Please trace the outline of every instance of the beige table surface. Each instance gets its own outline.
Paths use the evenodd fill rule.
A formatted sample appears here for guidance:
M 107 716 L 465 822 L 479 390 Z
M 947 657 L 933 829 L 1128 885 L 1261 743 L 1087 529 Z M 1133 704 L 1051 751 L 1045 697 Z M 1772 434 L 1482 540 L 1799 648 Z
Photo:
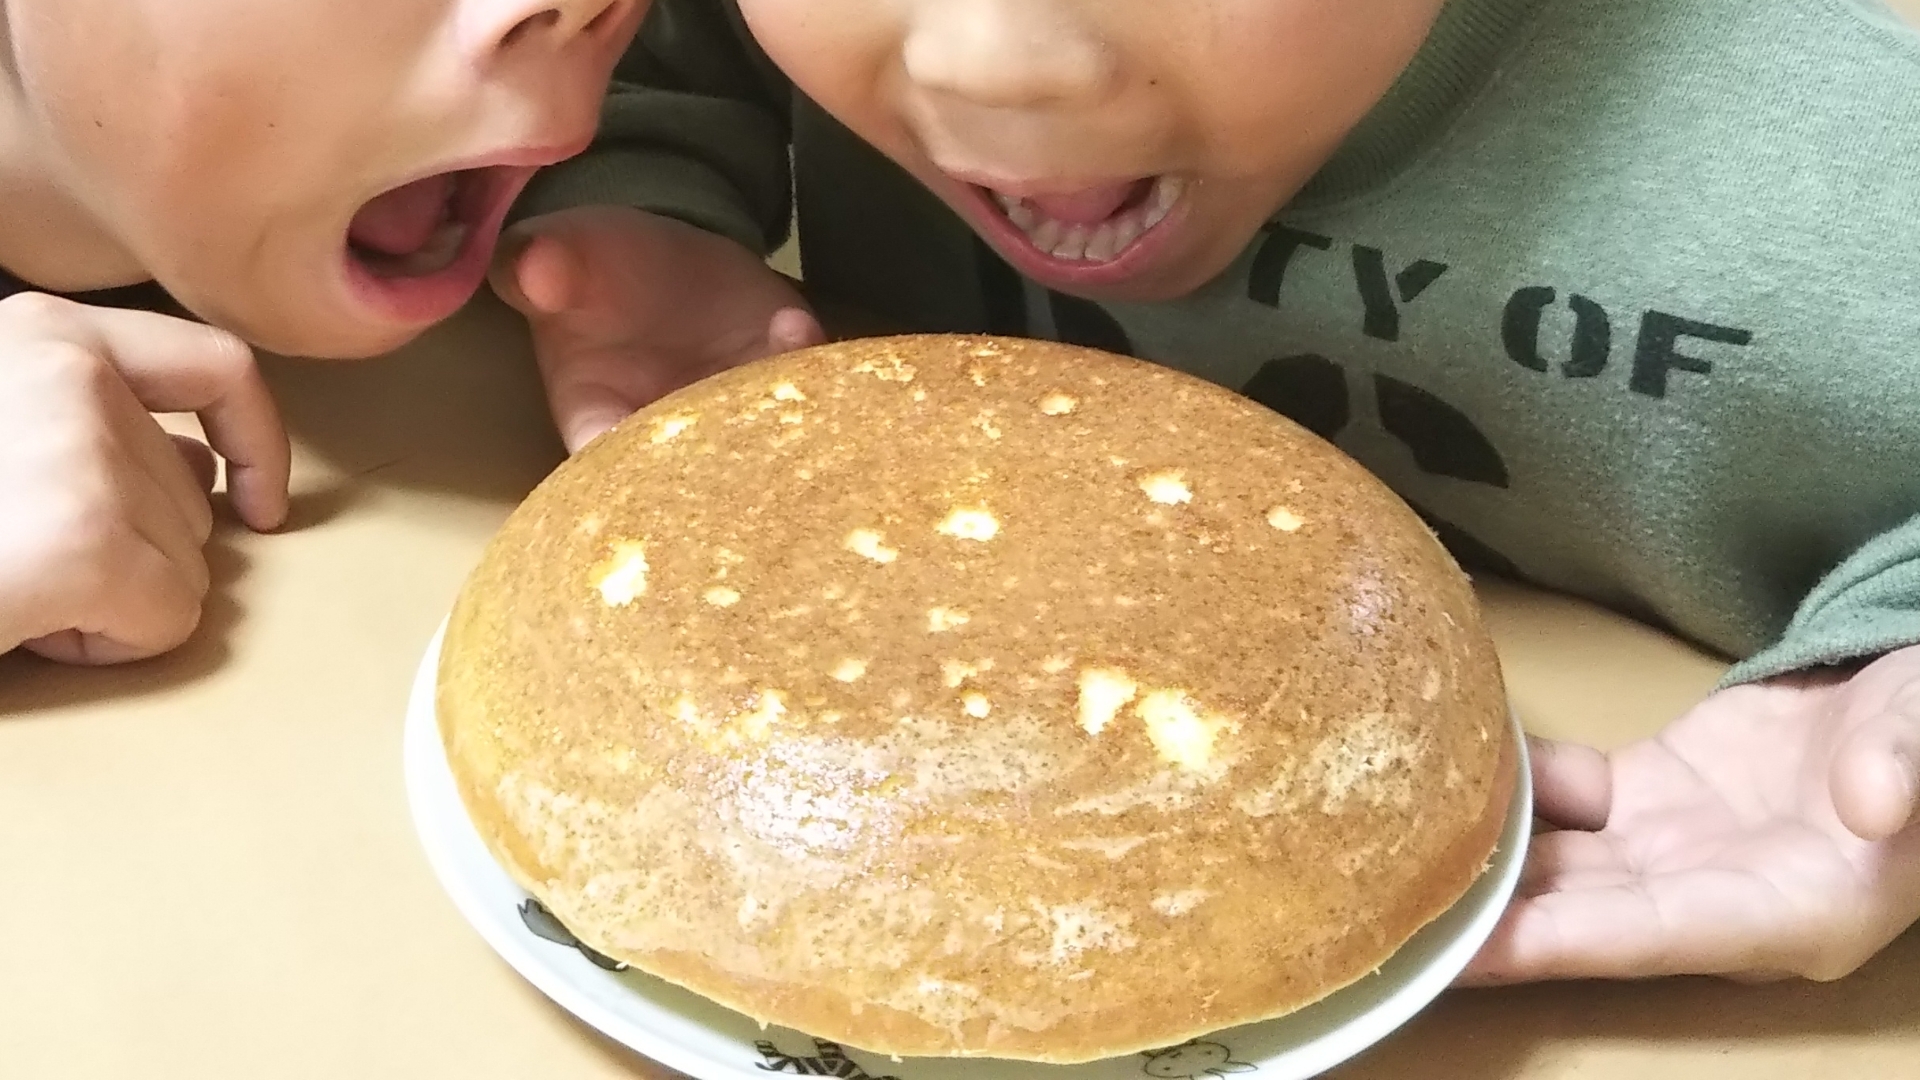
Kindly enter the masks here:
M 0 658 L 0 1080 L 597 1080 L 668 1075 L 575 1025 L 496 959 L 440 892 L 414 839 L 404 800 L 398 743 L 407 688 L 421 651 L 492 528 L 559 457 L 516 323 L 485 304 L 396 358 L 355 366 L 271 365 L 298 444 L 294 523 L 285 534 L 260 538 L 226 529 L 211 548 L 218 590 L 199 637 L 172 657 L 120 670 L 76 672 L 16 656 Z M 1638 985 L 1567 985 L 1452 994 L 1383 1047 L 1337 1074 L 1346 1080 L 1560 1078 L 1920 1078 L 1920 936 L 1910 935 L 1859 975 L 1838 984 L 1741 987 L 1704 980 Z M 1612 743 L 1655 729 L 1708 689 L 1719 668 L 1654 634 L 1578 605 L 1499 587 L 1485 593 L 1521 715 L 1533 730 Z

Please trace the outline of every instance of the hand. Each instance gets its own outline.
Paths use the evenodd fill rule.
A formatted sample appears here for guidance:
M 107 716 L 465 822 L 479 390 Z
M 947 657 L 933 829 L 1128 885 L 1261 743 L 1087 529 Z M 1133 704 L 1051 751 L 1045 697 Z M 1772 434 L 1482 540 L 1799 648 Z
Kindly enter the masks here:
M 280 525 L 287 512 L 289 445 L 278 414 L 245 343 L 225 332 L 162 314 L 99 309 L 29 292 L 0 300 L 0 653 L 21 646 L 58 661 L 87 664 L 118 663 L 163 653 L 185 641 L 197 626 L 209 581 L 203 546 L 211 533 L 215 451 L 226 459 L 229 498 L 247 524 L 263 531 Z M 154 412 L 196 412 L 212 446 L 164 432 Z
M 536 217 L 517 226 L 492 274 L 494 291 L 528 318 L 551 410 L 569 452 L 578 450 L 633 411 L 681 387 L 729 367 L 825 341 L 820 325 L 790 282 L 738 243 L 677 221 L 630 208 L 595 205 Z
M 1537 741 L 1533 769 L 1540 816 L 1557 830 L 1536 835 L 1517 899 L 1462 981 L 1477 984 L 1568 978 L 1622 978 L 1707 973 L 1750 981 L 1792 976 L 1828 981 L 1852 972 L 1920 917 L 1920 826 L 1914 819 L 1920 780 L 1920 647 L 1890 654 L 1852 675 L 1800 676 L 1717 692 L 1657 736 L 1606 755 L 1585 747 Z

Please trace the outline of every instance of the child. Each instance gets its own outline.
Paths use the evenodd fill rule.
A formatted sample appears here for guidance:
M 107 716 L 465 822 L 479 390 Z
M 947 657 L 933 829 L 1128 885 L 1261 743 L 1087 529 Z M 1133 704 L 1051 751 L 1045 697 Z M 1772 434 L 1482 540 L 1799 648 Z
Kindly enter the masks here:
M 531 318 L 557 421 L 576 448 L 628 410 L 709 370 L 820 336 L 798 295 L 760 262 L 788 225 L 789 147 L 807 287 L 908 328 L 1063 337 L 1176 365 L 1246 392 L 1335 441 L 1395 485 L 1466 562 L 1627 609 L 1741 661 L 1721 689 L 1654 739 L 1611 754 L 1542 742 L 1535 748 L 1542 834 L 1521 897 L 1469 976 L 1474 981 L 1680 973 L 1838 978 L 1920 917 L 1920 648 L 1920 37 L 1872 0 L 740 0 L 662 0 L 616 79 L 596 153 L 542 175 L 525 203 L 524 243 L 496 274 L 496 287 Z
M 57 660 L 106 664 L 165 652 L 193 632 L 208 583 L 204 554 L 216 452 L 227 460 L 229 494 L 240 516 L 255 530 L 278 527 L 287 511 L 288 441 L 244 339 L 269 350 L 329 357 L 360 357 L 391 349 L 460 307 L 481 285 L 505 212 L 533 171 L 586 147 L 610 71 L 645 8 L 633 0 L 12 0 L 0 8 L 5 80 L 0 82 L 0 351 L 0 653 L 21 645 Z M 104 289 L 151 281 L 208 324 L 112 307 L 130 297 Z M 167 437 L 151 412 L 197 411 L 212 447 Z

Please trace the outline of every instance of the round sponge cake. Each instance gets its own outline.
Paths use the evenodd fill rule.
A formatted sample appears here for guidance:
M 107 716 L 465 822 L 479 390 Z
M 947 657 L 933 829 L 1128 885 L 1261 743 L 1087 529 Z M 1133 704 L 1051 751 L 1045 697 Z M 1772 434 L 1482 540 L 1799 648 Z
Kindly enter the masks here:
M 878 1053 L 1075 1062 L 1149 1049 L 1298 1009 L 1366 975 L 1465 892 L 1495 848 L 1518 761 L 1497 661 L 1466 577 L 1412 511 L 1353 461 L 1284 418 L 1229 391 L 1162 367 L 1069 346 L 997 338 L 928 336 L 860 340 L 806 350 L 723 373 L 657 402 L 564 464 L 510 517 L 462 591 L 446 632 L 438 683 L 438 720 L 466 808 L 500 862 L 588 946 L 748 1015 Z

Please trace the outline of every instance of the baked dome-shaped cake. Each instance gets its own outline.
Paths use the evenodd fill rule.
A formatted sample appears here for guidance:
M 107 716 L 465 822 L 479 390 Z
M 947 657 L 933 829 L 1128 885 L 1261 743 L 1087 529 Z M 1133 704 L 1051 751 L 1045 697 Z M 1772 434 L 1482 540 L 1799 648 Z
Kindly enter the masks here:
M 849 341 L 778 357 L 712 377 L 650 406 L 564 464 L 513 513 L 464 587 L 445 633 L 436 708 L 450 763 L 477 830 L 508 871 L 588 946 L 759 1019 L 878 1053 L 1074 1062 L 1139 1051 L 1296 1010 L 1366 975 L 1465 892 L 1496 847 L 1518 762 L 1498 664 L 1467 579 L 1415 514 L 1359 465 L 1288 420 L 1231 392 L 1166 368 L 1070 346 L 999 338 L 926 336 Z

